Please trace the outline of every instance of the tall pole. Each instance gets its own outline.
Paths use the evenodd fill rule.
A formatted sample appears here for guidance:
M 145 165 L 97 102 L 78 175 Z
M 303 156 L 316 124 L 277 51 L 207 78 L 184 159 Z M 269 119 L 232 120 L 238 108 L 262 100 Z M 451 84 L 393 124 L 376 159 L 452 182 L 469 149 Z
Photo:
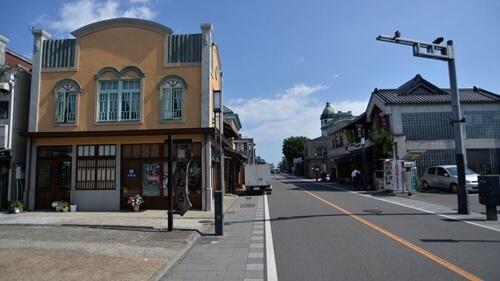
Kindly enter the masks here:
M 220 160 L 219 175 L 219 179 L 220 189 L 224 195 L 225 193 L 225 187 L 223 183 L 223 168 L 224 162 L 223 164 L 224 159 L 224 155 L 222 139 L 223 135 L 222 134 L 222 128 L 223 124 L 222 117 L 222 110 L 219 114 L 219 145 L 220 151 L 219 156 Z
M 448 64 L 452 105 L 452 113 L 455 141 L 455 149 L 457 170 L 458 182 L 457 192 L 458 210 L 458 214 L 469 214 L 468 193 L 466 186 L 465 171 L 465 167 L 467 162 L 464 144 L 464 127 L 463 125 L 464 121 L 460 105 L 460 98 L 457 84 L 455 62 L 454 56 L 453 41 L 449 40 L 447 43 L 448 55 L 451 57 L 448 60 Z
M 173 196 L 174 195 L 173 188 L 173 142 L 172 135 L 169 135 L 168 138 L 168 186 L 167 184 L 168 190 L 168 209 L 169 207 L 168 214 L 168 231 L 173 231 L 173 207 L 174 203 Z
M 215 213 L 214 211 L 215 219 L 215 236 L 223 236 L 223 217 L 224 219 L 223 210 L 223 191 L 224 187 L 222 185 L 222 166 L 223 156 L 222 152 L 223 152 L 222 144 L 221 121 L 221 112 L 219 112 L 219 134 L 218 132 L 219 138 L 219 150 L 220 148 L 219 157 L 219 173 L 218 171 L 219 178 L 219 182 L 220 188 L 214 192 L 215 206 Z
M 366 189 L 367 185 L 367 174 L 366 161 L 365 144 L 365 140 L 364 135 L 361 140 L 362 146 L 362 174 L 363 188 Z
M 442 36 L 438 38 L 431 43 L 418 41 L 412 39 L 402 38 L 400 32 L 396 31 L 394 36 L 381 35 L 377 36 L 377 40 L 386 42 L 399 44 L 403 45 L 412 46 L 414 56 L 444 61 L 448 62 L 450 85 L 450 91 L 452 106 L 452 122 L 454 129 L 454 134 L 457 172 L 458 180 L 457 192 L 458 214 L 469 214 L 468 192 L 466 187 L 465 172 L 465 168 L 467 162 L 464 143 L 464 128 L 463 124 L 465 120 L 462 114 L 460 106 L 460 100 L 457 82 L 455 64 L 455 57 L 453 45 L 453 40 L 448 40 L 446 46 L 440 45 L 443 40 Z M 395 144 L 395 149 L 397 148 Z

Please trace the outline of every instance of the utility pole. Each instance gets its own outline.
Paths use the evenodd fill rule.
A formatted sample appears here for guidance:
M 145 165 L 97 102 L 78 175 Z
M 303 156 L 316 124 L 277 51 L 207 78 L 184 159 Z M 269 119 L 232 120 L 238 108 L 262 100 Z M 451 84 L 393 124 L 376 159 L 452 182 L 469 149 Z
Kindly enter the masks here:
M 437 60 L 448 61 L 449 78 L 450 82 L 450 91 L 452 107 L 452 118 L 451 122 L 454 127 L 455 149 L 458 180 L 457 194 L 458 208 L 458 214 L 469 214 L 468 193 L 465 183 L 465 169 L 467 161 L 466 156 L 464 142 L 464 126 L 465 120 L 462 114 L 460 106 L 460 98 L 457 85 L 454 48 L 452 40 L 448 40 L 446 46 L 440 45 L 443 41 L 442 37 L 437 38 L 431 43 L 424 42 L 410 39 L 402 38 L 400 32 L 396 31 L 394 36 L 381 35 L 377 36 L 377 40 L 386 42 L 399 44 L 403 45 L 412 46 L 414 56 Z

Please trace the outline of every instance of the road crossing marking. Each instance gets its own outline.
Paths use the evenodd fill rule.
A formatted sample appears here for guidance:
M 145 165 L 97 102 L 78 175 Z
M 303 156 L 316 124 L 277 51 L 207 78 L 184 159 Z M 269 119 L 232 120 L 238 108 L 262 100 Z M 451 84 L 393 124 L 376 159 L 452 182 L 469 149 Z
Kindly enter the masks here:
M 465 270 L 430 252 L 391 232 L 356 215 L 351 212 L 316 195 L 304 189 L 299 187 L 301 189 L 307 194 L 324 203 L 334 208 L 356 220 L 387 236 L 388 237 L 417 252 L 424 256 L 458 274 L 468 280 L 473 281 L 478 281 L 482 279 L 475 275 Z

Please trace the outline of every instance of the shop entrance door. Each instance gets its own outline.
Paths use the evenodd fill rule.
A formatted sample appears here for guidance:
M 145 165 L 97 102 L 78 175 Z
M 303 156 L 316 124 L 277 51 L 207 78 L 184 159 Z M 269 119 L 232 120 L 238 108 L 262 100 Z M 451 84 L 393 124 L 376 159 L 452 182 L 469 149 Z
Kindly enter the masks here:
M 128 198 L 137 195 L 137 194 L 142 195 L 141 180 L 141 172 L 142 160 L 128 160 L 123 162 L 121 172 L 121 209 L 125 210 L 133 208 L 127 204 Z M 142 209 L 145 206 L 141 206 Z
M 71 158 L 67 159 L 39 159 L 37 167 L 37 181 L 36 192 L 35 209 L 50 209 L 53 201 L 64 201 L 69 202 L 70 198 L 71 182 Z

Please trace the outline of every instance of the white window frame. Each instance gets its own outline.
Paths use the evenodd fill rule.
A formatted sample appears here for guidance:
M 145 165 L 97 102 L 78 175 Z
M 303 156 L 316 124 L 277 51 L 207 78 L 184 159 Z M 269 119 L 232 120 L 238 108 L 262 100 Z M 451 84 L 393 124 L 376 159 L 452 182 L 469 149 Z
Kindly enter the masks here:
M 70 81 L 65 81 L 54 89 L 54 120 L 57 125 L 77 125 L 78 115 L 78 97 L 81 90 L 79 86 L 75 81 L 69 80 Z M 68 109 L 70 99 L 72 99 L 73 105 L 73 118 L 68 117 L 69 114 Z
M 97 104 L 96 119 L 97 123 L 135 122 L 141 121 L 142 113 L 143 80 L 139 78 L 122 78 L 120 79 L 102 79 L 98 80 L 97 91 Z M 118 82 L 118 89 L 105 90 L 101 90 L 101 82 L 112 82 L 114 81 Z M 128 89 L 123 89 L 123 83 L 129 81 L 138 81 L 140 84 L 138 89 L 126 90 Z M 106 105 L 107 109 L 105 113 L 101 111 L 101 95 L 107 95 Z M 129 104 L 129 111 L 123 111 L 124 101 L 124 96 L 128 96 Z M 112 98 L 116 100 L 115 107 L 116 105 L 116 111 L 110 111 Z M 130 117 L 124 117 L 127 113 Z M 110 116 L 112 112 L 115 115 Z M 131 116 L 136 113 L 135 117 Z M 132 107 L 136 109 L 132 111 Z M 139 94 L 136 96 L 133 94 Z
M 172 78 L 167 80 L 160 86 L 161 102 L 161 108 L 160 113 L 162 121 L 180 121 L 184 120 L 185 103 L 184 100 L 185 100 L 184 95 L 186 88 L 183 82 L 178 79 Z M 178 105 L 180 104 L 179 108 L 175 109 L 173 108 L 175 101 Z

